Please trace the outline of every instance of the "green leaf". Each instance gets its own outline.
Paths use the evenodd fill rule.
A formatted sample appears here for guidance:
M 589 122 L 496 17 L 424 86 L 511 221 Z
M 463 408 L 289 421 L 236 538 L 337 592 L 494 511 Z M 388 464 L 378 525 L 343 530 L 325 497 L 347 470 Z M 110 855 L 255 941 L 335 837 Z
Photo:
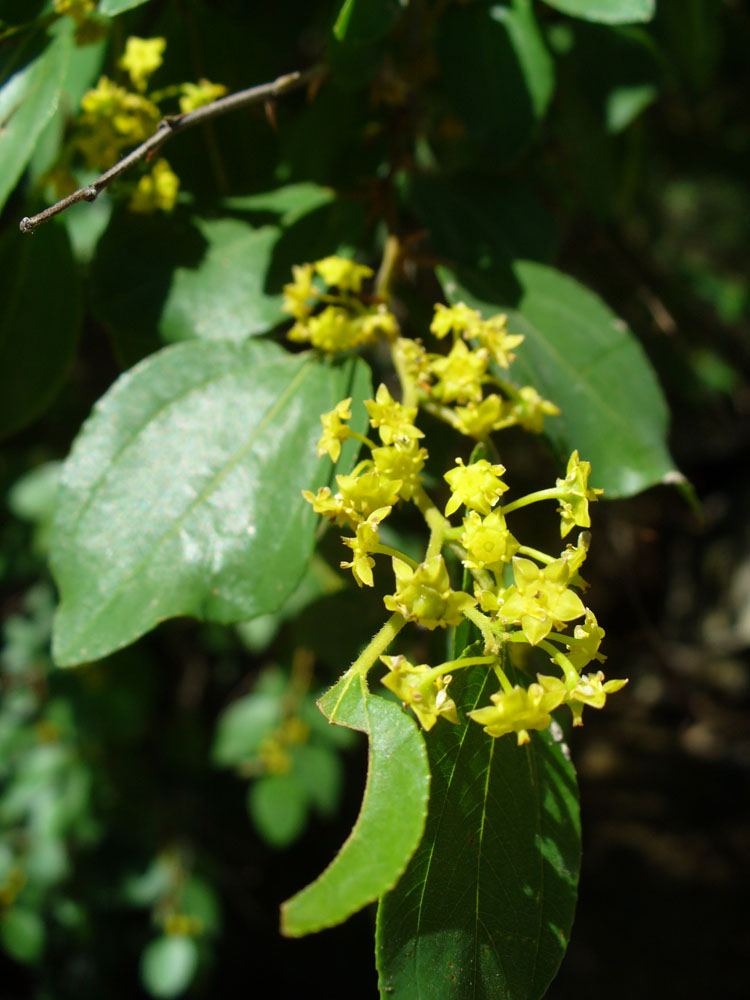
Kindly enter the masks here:
M 564 745 L 557 743 L 549 733 L 533 733 L 531 743 L 519 748 L 512 737 L 493 740 L 476 723 L 465 721 L 457 726 L 439 723 L 427 738 L 432 778 L 429 813 L 424 837 L 403 878 L 380 903 L 376 935 L 376 950 L 381 996 L 416 1000 L 448 1000 L 466 996 L 516 1000 L 540 1000 L 564 955 L 574 913 L 580 854 L 580 831 L 575 773 Z M 488 701 L 489 690 L 497 686 L 494 675 L 483 668 L 459 671 L 452 693 L 459 704 L 475 707 Z
M 65 17 L 60 23 L 56 36 L 38 56 L 4 82 L 0 92 L 0 209 L 16 185 L 34 150 L 38 137 L 56 110 L 67 70 L 73 43 L 73 21 Z
M 143 951 L 141 958 L 140 972 L 144 987 L 151 996 L 161 998 L 170 998 L 179 996 L 191 983 L 197 970 L 199 957 L 196 942 L 190 937 L 179 935 L 165 935 L 150 942 Z
M 587 20 L 612 24 L 623 24 L 650 21 L 655 16 L 656 0 L 544 0 L 548 5 L 566 14 Z
M 338 924 L 392 888 L 406 867 L 422 836 L 426 814 L 430 777 L 424 741 L 414 721 L 395 703 L 370 694 L 363 676 L 349 671 L 319 702 L 322 711 L 332 721 L 369 734 L 369 753 L 367 782 L 360 814 L 350 835 L 331 864 L 317 879 L 282 905 L 281 916 L 282 933 L 288 936 L 299 936 Z
M 662 58 L 649 33 L 643 28 L 616 28 L 577 22 L 571 32 L 573 44 L 565 60 L 565 66 L 571 77 L 569 88 L 577 103 L 585 103 L 594 113 L 597 120 L 595 129 L 605 128 L 608 133 L 615 134 L 623 130 L 657 97 L 663 74 Z M 570 137 L 567 144 L 573 145 L 576 138 Z M 565 129 L 565 122 L 561 122 L 561 129 Z
M 333 28 L 334 36 L 338 41 L 353 44 L 366 44 L 377 40 L 386 35 L 401 16 L 408 4 L 408 0 L 344 0 Z
M 463 301 L 487 315 L 506 311 L 510 331 L 526 337 L 510 370 L 510 378 L 519 384 L 530 384 L 562 409 L 562 415 L 546 419 L 545 434 L 562 466 L 573 449 L 592 464 L 592 485 L 605 488 L 608 497 L 632 495 L 656 483 L 680 480 L 666 444 L 668 409 L 650 362 L 633 334 L 596 295 L 557 270 L 531 261 L 516 261 L 512 269 L 519 292 L 491 284 L 475 272 L 438 269 L 446 297 L 452 302 Z
M 240 340 L 264 333 L 289 317 L 282 310 L 282 285 L 291 280 L 291 266 L 337 250 L 341 241 L 341 230 L 355 226 L 351 216 L 341 217 L 333 191 L 311 184 L 297 184 L 261 195 L 227 200 L 227 208 L 250 217 L 192 218 L 183 213 L 145 217 L 122 211 L 116 213 L 97 247 L 92 276 L 92 305 L 97 316 L 112 332 L 119 355 L 127 365 L 156 350 L 161 344 L 191 339 Z M 314 233 L 310 240 L 308 219 Z
M 0 239 L 0 272 L 4 277 L 3 307 L 0 319 L 0 435 L 5 435 L 26 425 L 46 409 L 64 381 L 79 335 L 82 319 L 82 298 L 80 281 L 65 231 L 58 225 L 52 224 L 33 236 L 22 236 L 14 229 L 7 230 Z
M 327 746 L 308 743 L 292 747 L 293 772 L 304 789 L 309 800 L 322 816 L 330 816 L 334 814 L 338 805 L 344 778 L 343 767 L 339 753 Z
M 41 956 L 44 949 L 46 933 L 45 926 L 41 916 L 36 911 L 18 906 L 13 906 L 3 912 L 0 916 L 0 942 L 10 956 L 20 962 L 27 963 L 35 963 Z
M 278 608 L 293 590 L 305 569 L 318 520 L 300 492 L 328 478 L 332 464 L 318 460 L 319 416 L 349 394 L 359 401 L 370 394 L 369 368 L 356 360 L 338 367 L 319 362 L 311 355 L 290 355 L 271 342 L 254 340 L 243 343 L 196 341 L 164 349 L 121 377 L 99 402 L 78 437 L 63 469 L 52 541 L 51 565 L 62 597 L 54 627 L 54 656 L 61 666 L 94 660 L 126 645 L 161 621 L 181 614 L 221 623 L 242 621 Z
M 276 728 L 281 721 L 282 697 L 274 694 L 259 692 L 254 692 L 232 702 L 224 711 L 218 721 L 212 753 L 213 762 L 219 766 L 234 766 L 255 756 L 264 738 Z
M 294 773 L 262 776 L 250 785 L 248 792 L 248 811 L 259 834 L 270 846 L 277 848 L 284 848 L 294 842 L 302 833 L 306 824 L 308 808 L 308 797 L 306 791 Z
M 442 73 L 445 95 L 476 140 L 490 149 L 494 155 L 504 161 L 515 158 L 530 139 L 537 123 L 544 115 L 554 90 L 553 60 L 547 50 L 535 19 L 530 0 L 511 0 L 510 4 L 451 6 L 437 23 L 436 50 Z
M 98 13 L 106 15 L 111 17 L 116 16 L 126 11 L 149 2 L 149 0 L 101 0 L 98 10 Z

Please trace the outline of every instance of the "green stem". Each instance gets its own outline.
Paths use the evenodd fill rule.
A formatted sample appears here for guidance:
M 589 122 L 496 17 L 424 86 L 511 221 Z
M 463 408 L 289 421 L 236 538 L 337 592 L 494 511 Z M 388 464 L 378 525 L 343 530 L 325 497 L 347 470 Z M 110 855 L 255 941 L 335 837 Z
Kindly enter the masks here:
M 394 234 L 389 234 L 386 240 L 380 267 L 374 283 L 374 291 L 377 296 L 388 302 L 391 295 L 391 288 L 399 259 L 401 255 L 401 246 L 398 237 Z
M 448 519 L 444 517 L 424 489 L 418 485 L 415 490 L 413 497 L 414 502 L 422 514 L 431 532 L 430 538 L 424 561 L 440 553 L 445 539 L 446 532 L 452 527 Z
M 550 656 L 553 661 L 560 667 L 563 672 L 567 686 L 571 688 L 575 687 L 580 681 L 580 677 L 578 672 L 567 657 L 547 640 L 543 640 L 538 643 L 538 648 L 544 649 Z
M 497 653 L 499 647 L 492 623 L 483 613 L 474 608 L 468 608 L 463 611 L 464 616 L 479 628 L 485 643 L 485 648 Z
M 460 658 L 443 663 L 434 668 L 430 672 L 430 677 L 436 677 L 444 675 L 452 671 L 473 665 L 484 664 L 492 664 L 496 662 L 497 656 L 483 656 Z
M 376 662 L 380 655 L 384 653 L 407 622 L 397 611 L 387 621 L 371 640 L 362 652 L 352 664 L 349 670 L 349 674 L 358 674 L 364 677 Z
M 370 550 L 374 553 L 388 555 L 401 561 L 410 566 L 413 570 L 417 569 L 419 564 L 401 551 L 386 545 L 377 544 Z
M 555 557 L 549 555 L 541 551 L 528 546 L 521 545 L 518 550 L 519 554 L 530 556 L 543 563 L 549 564 L 555 561 Z
M 549 488 L 549 489 L 537 491 L 526 495 L 506 505 L 503 505 L 501 509 L 504 515 L 521 508 L 542 500 L 553 499 L 561 499 L 568 494 L 556 488 Z
M 372 450 L 379 446 L 367 437 L 349 428 L 349 438 L 353 438 L 357 440 L 368 447 Z

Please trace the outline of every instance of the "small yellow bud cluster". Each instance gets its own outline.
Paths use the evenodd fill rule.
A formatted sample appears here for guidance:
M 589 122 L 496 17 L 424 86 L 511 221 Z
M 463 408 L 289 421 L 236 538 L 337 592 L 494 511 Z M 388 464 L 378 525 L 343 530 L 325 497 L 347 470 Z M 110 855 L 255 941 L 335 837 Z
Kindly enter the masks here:
M 555 487 L 502 503 L 507 488 L 504 465 L 478 457 L 466 464 L 460 456 L 443 476 L 451 492 L 442 514 L 423 488 L 421 473 L 427 456 L 423 432 L 416 424 L 419 408 L 445 419 L 464 433 L 485 438 L 490 430 L 515 422 L 539 430 L 545 413 L 557 412 L 529 386 L 504 400 L 495 393 L 482 399 L 483 384 L 493 381 L 488 361 L 506 369 L 521 338 L 508 335 L 503 316 L 484 321 L 478 312 L 461 305 L 436 308 L 431 330 L 438 339 L 453 335 L 454 343 L 448 355 L 429 355 L 418 341 L 395 337 L 386 329 L 405 402 L 398 402 L 383 383 L 365 406 L 371 427 L 379 433 L 380 444 L 350 428 L 352 398 L 347 398 L 321 417 L 323 428 L 317 452 L 339 461 L 342 442 L 354 437 L 369 449 L 370 456 L 359 462 L 350 475 L 337 474 L 335 493 L 330 487 L 303 493 L 316 512 L 354 533 L 343 539 L 352 556 L 340 566 L 351 570 L 358 586 L 374 586 L 375 555 L 390 555 L 395 581 L 394 592 L 383 598 L 399 629 L 408 621 L 430 630 L 460 625 L 466 618 L 478 628 L 484 640 L 484 655 L 459 658 L 437 667 L 411 664 L 404 656 L 379 656 L 389 671 L 382 682 L 411 708 L 424 729 L 430 729 L 440 716 L 457 723 L 458 709 L 446 691 L 454 671 L 481 663 L 494 671 L 502 685 L 489 704 L 466 713 L 495 738 L 515 731 L 519 745 L 529 741 L 529 731 L 548 728 L 553 710 L 567 704 L 576 726 L 581 724 L 583 707 L 603 708 L 607 695 L 624 687 L 625 680 L 605 681 L 603 672 L 583 673 L 589 663 L 605 661 L 599 650 L 604 631 L 577 591 L 587 587 L 578 572 L 588 551 L 589 535 L 585 531 L 559 555 L 549 555 L 522 544 L 509 530 L 506 517 L 521 507 L 543 500 L 557 500 L 562 538 L 575 527 L 590 527 L 589 505 L 602 491 L 588 487 L 589 464 L 572 452 L 564 478 L 557 479 Z M 295 268 L 293 283 L 285 287 L 286 308 L 296 319 L 292 339 L 307 340 L 324 350 L 341 350 L 363 342 L 351 328 L 362 281 L 371 271 L 337 257 Z M 427 522 L 431 537 L 421 563 L 381 542 L 380 525 L 403 502 L 413 502 Z M 543 649 L 562 676 L 540 674 L 529 686 L 511 685 L 502 668 L 502 646 L 521 643 Z M 316 336 L 313 311 L 320 302 L 340 314 L 341 337 L 324 340 Z M 453 588 L 443 552 L 445 547 L 457 555 L 473 580 L 473 595 Z M 373 666 L 383 646 L 368 660 L 365 652 L 357 662 Z M 448 519 L 459 511 L 463 519 L 459 528 Z M 328 287 L 326 294 L 316 288 L 316 274 Z
M 81 114 L 76 122 L 71 142 L 50 175 L 61 193 L 79 186 L 71 179 L 71 168 L 76 158 L 81 156 L 88 171 L 106 171 L 119 160 L 124 151 L 148 139 L 157 129 L 164 116 L 157 103 L 167 97 L 179 95 L 180 112 L 186 113 L 225 94 L 227 87 L 202 79 L 197 83 L 179 84 L 160 93 L 146 93 L 150 78 L 162 64 L 167 42 L 165 38 L 141 38 L 132 35 L 126 40 L 124 52 L 118 62 L 118 68 L 126 74 L 129 86 L 122 86 L 106 76 L 101 77 L 96 86 L 85 93 L 81 101 Z M 179 179 L 165 158 L 160 158 L 138 182 L 131 196 L 129 207 L 133 212 L 150 213 L 158 210 L 169 212 L 175 205 L 179 188 Z M 84 0 L 56 0 L 56 12 L 68 14 L 79 22 L 95 5 Z
M 517 424 L 536 433 L 542 432 L 545 416 L 559 414 L 559 408 L 543 398 L 530 386 L 518 388 L 499 376 L 498 370 L 507 370 L 514 359 L 513 349 L 522 343 L 524 336 L 508 332 L 506 315 L 500 314 L 486 319 L 462 302 L 452 306 L 436 305 L 430 331 L 439 341 L 451 335 L 454 341 L 447 354 L 428 353 L 422 345 L 414 341 L 399 340 L 394 347 L 394 360 L 401 375 L 415 384 L 427 409 L 456 428 L 460 433 L 478 440 L 486 440 L 490 433 Z M 485 388 L 492 390 L 485 395 Z
M 390 339 L 398 334 L 398 324 L 383 302 L 365 302 L 361 294 L 362 281 L 374 275 L 370 268 L 336 256 L 330 256 L 313 263 L 293 267 L 293 282 L 284 286 L 284 310 L 294 317 L 296 322 L 288 334 L 290 341 L 308 342 L 320 350 L 330 353 L 348 350 L 371 343 L 382 335 Z M 316 283 L 315 276 L 320 279 L 323 287 Z

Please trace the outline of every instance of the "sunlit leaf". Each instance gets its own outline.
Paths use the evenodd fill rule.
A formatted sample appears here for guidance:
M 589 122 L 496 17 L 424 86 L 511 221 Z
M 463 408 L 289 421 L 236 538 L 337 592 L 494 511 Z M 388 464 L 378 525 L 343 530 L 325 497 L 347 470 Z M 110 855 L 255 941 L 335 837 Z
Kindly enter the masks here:
M 430 777 L 424 741 L 413 720 L 395 703 L 369 693 L 362 675 L 349 672 L 321 700 L 320 707 L 331 721 L 368 733 L 369 751 L 367 784 L 360 814 L 349 837 L 327 869 L 313 882 L 282 905 L 282 932 L 288 936 L 299 936 L 338 924 L 392 888 L 405 868 L 421 837 L 424 826 Z
M 650 21 L 654 17 L 656 6 L 656 0 L 544 0 L 548 5 L 566 14 L 588 20 L 614 24 L 642 22 Z
M 510 370 L 510 377 L 520 384 L 530 384 L 562 409 L 561 415 L 546 420 L 545 432 L 562 464 L 573 449 L 593 465 L 592 483 L 605 489 L 610 497 L 634 494 L 656 483 L 679 479 L 666 444 L 668 412 L 663 394 L 643 349 L 625 324 L 614 315 L 598 297 L 571 278 L 548 266 L 528 261 L 514 262 L 515 287 L 510 291 L 472 272 L 439 269 L 446 296 L 452 301 L 462 300 L 489 315 L 506 311 L 510 330 L 526 337 Z
M 143 984 L 152 997 L 169 998 L 176 997 L 183 993 L 194 977 L 198 964 L 198 952 L 195 940 L 184 935 L 166 935 L 151 941 L 142 954 L 140 971 Z
M 17 183 L 33 152 L 38 138 L 55 111 L 61 94 L 73 44 L 73 21 L 64 18 L 60 23 L 56 36 L 39 55 L 8 78 L 0 89 L 0 209 Z
M 221 622 L 242 621 L 277 608 L 294 589 L 303 572 L 312 547 L 317 518 L 299 492 L 330 475 L 331 462 L 318 460 L 319 415 L 348 394 L 359 400 L 369 394 L 369 372 L 361 361 L 341 366 L 324 365 L 310 355 L 289 355 L 272 343 L 254 340 L 243 343 L 194 341 L 162 350 L 120 378 L 100 401 L 78 437 L 63 470 L 52 542 L 52 566 L 62 598 L 53 633 L 56 662 L 65 665 L 93 660 L 127 644 L 164 619 L 180 615 Z
M 149 0 L 101 0 L 98 9 L 99 13 L 110 16 L 116 16 L 126 11 L 151 1 Z

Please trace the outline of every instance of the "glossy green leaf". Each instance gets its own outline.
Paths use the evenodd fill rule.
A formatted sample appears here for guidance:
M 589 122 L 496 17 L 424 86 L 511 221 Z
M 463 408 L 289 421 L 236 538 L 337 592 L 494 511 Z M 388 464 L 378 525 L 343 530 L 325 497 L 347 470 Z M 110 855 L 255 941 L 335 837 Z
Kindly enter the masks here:
M 38 137 L 56 110 L 60 98 L 73 44 L 73 22 L 66 18 L 61 21 L 56 36 L 39 55 L 8 78 L 0 89 L 0 209 L 5 203 L 6 199 L 17 183 L 34 150 Z
M 194 939 L 181 935 L 166 935 L 149 942 L 142 955 L 140 971 L 143 985 L 151 996 L 159 998 L 171 998 L 181 995 L 192 981 L 198 966 L 198 949 Z
M 258 833 L 269 845 L 278 848 L 285 848 L 299 838 L 305 828 L 308 810 L 308 795 L 294 772 L 289 773 L 265 775 L 252 782 L 248 791 L 248 811 Z
M 474 273 L 440 268 L 440 276 L 446 296 L 453 302 L 462 300 L 488 315 L 506 311 L 510 331 L 525 335 L 509 374 L 518 384 L 530 384 L 562 409 L 561 416 L 547 419 L 544 432 L 562 465 L 574 448 L 592 465 L 592 484 L 605 489 L 609 497 L 632 495 L 652 485 L 681 478 L 676 471 L 666 443 L 668 409 L 656 376 L 641 346 L 624 323 L 616 317 L 598 297 L 571 278 L 548 266 L 528 261 L 515 261 L 513 272 L 518 290 L 491 284 Z
M 312 548 L 317 518 L 299 492 L 329 477 L 332 464 L 318 460 L 319 416 L 348 394 L 360 400 L 370 394 L 369 369 L 357 360 L 338 367 L 319 362 L 311 355 L 290 355 L 271 342 L 254 340 L 242 343 L 196 341 L 164 349 L 121 377 L 100 401 L 78 437 L 63 470 L 53 534 L 51 562 L 62 598 L 54 629 L 54 656 L 59 665 L 95 660 L 127 644 L 165 619 L 183 614 L 218 622 L 242 621 L 277 608 L 297 586 Z
M 98 9 L 98 13 L 110 16 L 116 16 L 126 11 L 151 1 L 149 0 L 101 0 Z
M 622 24 L 651 21 L 654 16 L 656 7 L 656 0 L 544 0 L 548 5 L 566 14 L 587 20 L 613 24 Z
M 360 814 L 349 837 L 327 869 L 313 882 L 282 905 L 281 920 L 282 933 L 288 936 L 299 936 L 338 924 L 392 888 L 406 867 L 421 838 L 424 827 L 430 778 L 424 741 L 414 721 L 396 703 L 369 694 L 364 677 L 350 671 L 320 700 L 320 708 L 332 722 L 365 732 L 370 736 L 367 782 Z
M 5 231 L 0 240 L 0 271 L 3 275 L 3 307 L 0 316 L 0 436 L 25 426 L 44 411 L 64 381 L 80 332 L 82 320 L 82 299 L 80 281 L 66 234 L 60 226 L 52 224 L 33 237 L 20 235 L 14 228 Z
M 424 837 L 403 878 L 380 903 L 376 935 L 376 950 L 381 996 L 398 1000 L 452 1000 L 457 997 L 480 997 L 495 1000 L 541 1000 L 563 957 L 574 915 L 580 855 L 580 831 L 575 773 L 565 747 L 548 733 L 532 733 L 532 742 L 520 748 L 513 737 L 492 740 L 476 723 L 466 721 L 456 727 L 440 722 L 426 739 L 432 773 L 430 808 Z M 485 704 L 498 682 L 483 668 L 458 673 L 452 694 L 461 705 Z
M 359 44 L 372 42 L 384 36 L 401 16 L 408 4 L 408 0 L 344 0 L 333 28 L 334 35 L 339 41 L 351 44 Z
M 538 28 L 530 0 L 513 0 L 508 4 L 451 5 L 438 22 L 436 44 L 446 97 L 476 140 L 486 146 L 501 160 L 513 159 L 531 138 L 537 122 L 543 117 L 554 90 L 554 73 L 553 62 Z

